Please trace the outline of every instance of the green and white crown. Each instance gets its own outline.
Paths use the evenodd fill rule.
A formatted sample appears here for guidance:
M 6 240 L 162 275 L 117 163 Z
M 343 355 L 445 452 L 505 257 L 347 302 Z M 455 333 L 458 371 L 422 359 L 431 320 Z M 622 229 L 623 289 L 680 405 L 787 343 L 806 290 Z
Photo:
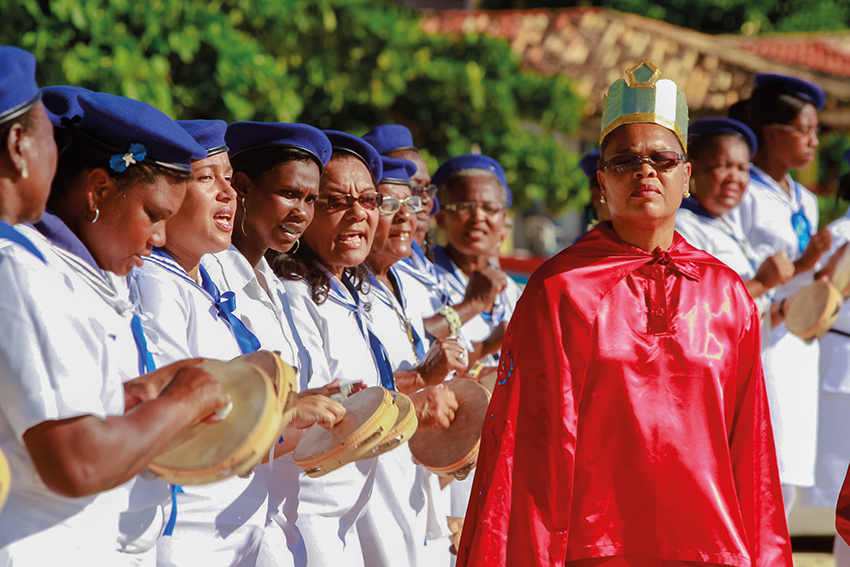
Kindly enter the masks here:
M 668 79 L 660 79 L 660 71 L 648 59 L 643 61 L 626 71 L 627 80 L 619 79 L 612 84 L 604 98 L 600 142 L 617 127 L 625 124 L 646 123 L 653 123 L 672 130 L 682 143 L 683 149 L 687 150 L 688 109 L 685 94 L 678 91 L 676 83 Z

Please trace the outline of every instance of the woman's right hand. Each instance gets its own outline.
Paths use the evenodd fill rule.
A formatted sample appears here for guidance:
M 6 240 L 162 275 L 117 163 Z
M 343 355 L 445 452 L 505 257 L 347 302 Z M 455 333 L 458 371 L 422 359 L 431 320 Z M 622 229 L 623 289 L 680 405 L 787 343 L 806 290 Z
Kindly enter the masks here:
M 342 420 L 346 412 L 344 406 L 338 402 L 322 395 L 311 395 L 300 399 L 292 410 L 290 423 L 287 426 L 297 429 L 306 429 L 317 423 L 322 427 L 329 430 Z
M 766 291 L 784 283 L 793 277 L 795 269 L 794 264 L 783 251 L 769 257 L 760 265 L 754 278 L 762 283 Z
M 414 406 L 419 423 L 417 428 L 432 428 L 443 429 L 448 428 L 458 408 L 458 404 L 455 393 L 442 384 L 425 388 L 414 393 L 409 396 Z
M 824 253 L 830 249 L 832 241 L 832 236 L 828 228 L 822 228 L 816 234 L 812 236 L 805 250 L 800 258 L 794 262 L 796 273 L 801 273 L 813 269 Z
M 434 385 L 443 381 L 453 371 L 461 373 L 465 371 L 469 364 L 469 354 L 457 338 L 449 339 L 436 339 L 432 344 L 424 359 L 416 369 L 421 376 L 423 381 L 427 385 Z
M 221 420 L 214 415 L 217 410 L 224 408 L 230 401 L 221 384 L 207 371 L 196 365 L 186 365 L 176 372 L 173 378 L 159 395 L 160 399 L 170 399 L 185 407 L 186 414 L 193 416 L 188 426 L 194 425 L 203 421 L 211 423 Z

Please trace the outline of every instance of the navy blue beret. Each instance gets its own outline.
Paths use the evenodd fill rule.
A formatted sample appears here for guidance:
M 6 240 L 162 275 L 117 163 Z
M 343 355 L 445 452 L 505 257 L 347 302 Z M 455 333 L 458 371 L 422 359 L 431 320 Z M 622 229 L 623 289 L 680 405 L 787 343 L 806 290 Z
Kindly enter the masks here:
M 688 128 L 689 134 L 689 146 L 693 144 L 702 138 L 722 134 L 732 134 L 741 137 L 749 147 L 751 156 L 755 154 L 757 150 L 757 140 L 755 135 L 751 129 L 743 123 L 734 119 L 723 117 L 709 117 L 696 120 L 690 124 Z
M 42 97 L 35 79 L 36 61 L 35 57 L 26 51 L 12 46 L 0 46 L 0 123 L 6 122 L 19 116 L 37 104 Z
M 598 168 L 598 164 L 600 157 L 600 150 L 596 149 L 584 155 L 580 161 L 579 165 L 585 175 L 589 178 L 595 178 Z
M 313 155 L 322 170 L 331 158 L 332 150 L 330 142 L 325 134 L 320 130 L 312 126 L 296 123 L 274 123 L 252 122 L 235 122 L 228 126 L 225 139 L 230 149 L 231 158 L 242 152 L 253 149 L 268 147 L 287 147 L 300 149 Z
M 383 172 L 382 177 L 379 183 L 400 184 L 410 186 L 410 178 L 417 173 L 417 167 L 414 162 L 404 159 L 393 158 L 382 156 L 381 159 Z
M 824 91 L 818 86 L 808 81 L 795 77 L 777 74 L 756 74 L 754 79 L 756 89 L 760 91 L 773 92 L 780 94 L 788 94 L 802 99 L 812 104 L 819 111 L 824 108 L 826 99 Z
M 227 129 L 227 123 L 221 120 L 204 120 L 198 119 L 195 120 L 176 121 L 183 129 L 191 135 L 194 140 L 206 149 L 208 157 L 219 153 L 229 151 L 225 141 L 225 133 Z
M 82 110 L 79 104 L 78 98 L 80 94 L 93 92 L 87 89 L 81 87 L 62 85 L 64 86 L 55 86 L 45 87 L 41 89 L 42 95 L 42 100 L 47 112 L 49 118 L 54 127 L 63 127 L 76 122 L 82 117 Z
M 144 161 L 178 171 L 191 172 L 191 161 L 207 158 L 207 151 L 171 118 L 147 103 L 106 93 L 92 92 L 82 92 L 77 98 L 82 114 L 75 127 L 79 131 L 116 153 L 112 158 L 109 165 L 115 171 L 123 171 L 135 162 Z
M 507 207 L 510 207 L 512 203 L 512 193 L 508 185 L 505 172 L 501 165 L 494 159 L 488 156 L 479 154 L 465 154 L 450 159 L 440 166 L 434 174 L 432 178 L 432 183 L 438 187 L 442 187 L 447 181 L 451 175 L 461 170 L 473 168 L 489 171 L 495 175 L 506 190 L 507 198 Z
M 417 150 L 413 143 L 412 135 L 409 129 L 404 126 L 395 124 L 377 126 L 362 137 L 369 143 L 382 155 L 386 155 L 396 151 L 409 150 Z
M 328 138 L 334 150 L 338 150 L 350 153 L 357 157 L 367 166 L 371 173 L 376 184 L 382 178 L 383 170 L 381 156 L 373 146 L 361 138 L 345 132 L 330 130 L 325 130 L 324 133 Z

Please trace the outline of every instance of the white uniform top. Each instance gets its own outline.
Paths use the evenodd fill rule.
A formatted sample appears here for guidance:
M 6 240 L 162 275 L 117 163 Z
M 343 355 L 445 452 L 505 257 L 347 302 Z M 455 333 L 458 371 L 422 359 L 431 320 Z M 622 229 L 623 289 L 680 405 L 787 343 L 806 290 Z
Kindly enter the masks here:
M 218 288 L 233 291 L 236 296 L 236 308 L 234 312 L 252 333 L 259 339 L 262 349 L 278 353 L 281 358 L 300 372 L 300 368 L 309 368 L 309 353 L 297 347 L 299 340 L 293 336 L 289 300 L 282 282 L 273 272 L 265 258 L 261 259 L 255 271 L 239 250 L 233 246 L 224 251 L 204 256 L 201 261 Z M 263 543 L 265 554 L 273 558 L 277 565 L 283 565 L 292 561 L 284 536 L 294 538 L 294 527 L 283 512 L 284 505 L 297 500 L 300 469 L 289 455 L 258 467 L 265 479 L 269 494 L 269 505 L 266 532 Z M 261 276 L 270 292 L 264 290 L 260 283 Z
M 850 337 L 836 333 L 828 332 L 820 338 L 821 350 L 821 360 L 820 365 L 822 390 L 828 392 L 850 394 Z M 833 238 L 830 252 L 823 257 L 830 258 L 841 246 L 850 241 L 850 207 L 844 215 L 827 226 Z M 850 301 L 845 301 L 842 306 L 832 328 L 850 334 Z M 844 434 L 845 430 L 840 432 L 836 430 L 833 434 Z M 846 420 L 849 416 L 841 416 Z
M 430 496 L 440 490 L 437 477 L 413 461 L 408 445 L 404 444 L 379 457 L 374 490 L 367 509 L 357 525 L 366 564 L 371 566 L 428 565 L 424 560 L 426 540 L 435 540 L 444 536 L 442 528 L 446 526 L 445 517 L 449 514 L 447 505 L 442 506 Z M 365 299 L 371 304 L 372 329 L 386 349 L 394 371 L 411 369 L 420 362 L 415 347 L 408 334 L 405 309 L 393 293 L 374 278 Z M 420 316 L 418 321 L 411 321 L 412 326 L 422 333 Z M 394 269 L 392 275 L 398 277 Z M 448 549 L 448 542 L 443 548 Z
M 255 564 L 262 540 L 267 512 L 267 490 L 263 477 L 253 471 L 245 477 L 236 477 L 204 486 L 183 486 L 184 492 L 176 495 L 177 511 L 173 535 L 161 537 L 157 543 L 158 565 L 243 565 Z M 171 258 L 156 252 L 151 258 L 146 258 L 142 267 L 133 271 L 129 279 L 132 299 L 138 303 L 150 352 L 159 367 L 187 358 L 196 357 L 229 360 L 242 354 L 228 322 L 219 317 L 212 297 Z
M 35 229 L 27 227 L 20 228 L 36 243 L 44 242 L 47 247 L 43 251 L 50 265 L 63 272 L 76 294 L 88 294 L 89 290 L 115 312 L 108 316 L 115 320 L 115 325 L 118 330 L 116 339 L 108 347 L 109 360 L 105 372 L 116 375 L 123 382 L 129 381 L 150 370 L 139 362 L 139 351 L 145 347 L 137 345 L 132 328 L 135 307 L 130 300 L 126 279 L 101 270 L 83 243 L 57 216 L 47 211 Z M 170 508 L 168 485 L 162 482 L 150 482 L 137 477 L 126 484 L 130 499 L 120 518 L 118 547 L 120 551 L 137 554 L 152 550 L 164 526 L 164 520 Z M 150 508 L 161 503 L 166 507 L 165 511 L 156 510 L 152 513 L 136 515 L 136 511 Z
M 416 313 L 421 312 L 423 318 L 427 318 L 435 314 L 440 307 L 450 304 L 450 287 L 442 273 L 425 255 L 419 246 L 415 242 L 411 256 L 395 264 L 394 269 L 400 277 L 408 307 L 407 312 L 409 316 L 414 317 Z
M 364 382 L 368 387 L 381 385 L 376 364 L 361 325 L 368 318 L 363 304 L 359 305 L 337 277 L 330 274 L 331 288 L 328 299 L 318 306 L 312 299 L 309 286 L 303 281 L 282 280 L 292 308 L 293 322 L 305 347 L 311 356 L 311 374 L 301 373 L 301 389 L 321 387 L 338 379 L 342 382 Z M 377 465 L 376 458 L 348 464 L 320 478 L 311 478 L 302 473 L 299 477 L 299 490 L 297 500 L 290 509 L 289 504 L 283 510 L 295 525 L 302 541 L 290 541 L 290 549 L 304 549 L 310 566 L 321 565 L 338 566 L 363 565 L 355 523 L 362 514 L 372 493 Z
M 128 502 L 126 486 L 95 495 L 78 498 L 65 498 L 49 490 L 41 480 L 23 442 L 23 433 L 39 423 L 88 415 L 100 418 L 122 414 L 124 409 L 123 389 L 118 373 L 109 371 L 115 361 L 108 353 L 125 328 L 115 312 L 83 287 L 74 289 L 71 284 L 78 284 L 19 245 L 0 236 L 0 318 L 6 331 L 0 341 L 0 446 L 9 460 L 12 480 L 8 501 L 0 514 L 0 564 L 89 566 L 120 564 L 114 545 L 118 534 L 118 515 Z M 49 245 L 42 241 L 37 244 L 44 252 Z
M 776 442 L 780 479 L 784 485 L 811 486 L 814 482 L 815 450 L 817 434 L 819 346 L 817 340 L 809 344 L 788 332 L 783 322 L 771 331 L 769 345 L 763 353 L 765 375 L 772 423 Z M 731 213 L 737 214 L 746 237 L 761 259 L 783 250 L 793 261 L 802 255 L 800 243 L 792 223 L 792 214 L 804 215 L 808 221 L 810 236 L 816 232 L 818 224 L 817 198 L 804 187 L 787 177 L 792 190 L 790 196 L 771 178 L 756 166 L 751 166 L 750 183 L 739 207 Z M 783 286 L 777 289 L 773 300 L 778 301 L 813 282 L 813 270 L 794 277 Z
M 292 328 L 290 323 L 288 299 L 282 283 L 273 272 L 265 258 L 261 258 L 256 271 L 234 245 L 225 250 L 215 254 L 207 254 L 200 260 L 219 289 L 234 291 L 236 298 L 236 306 L 235 313 L 246 326 L 260 341 L 262 349 L 275 352 L 288 364 L 298 369 L 305 365 L 301 360 L 306 354 L 299 353 L 296 341 L 292 334 Z M 258 273 L 268 288 L 268 294 L 260 282 Z
M 757 268 L 764 259 L 760 259 L 745 237 L 736 217 L 728 215 L 717 217 L 704 209 L 692 198 L 684 200 L 681 208 L 677 211 L 675 228 L 691 245 L 707 252 L 734 270 L 745 281 L 752 280 L 755 276 Z M 769 310 L 771 301 L 769 292 L 755 299 L 760 312 L 764 314 Z
M 501 322 L 509 322 L 516 304 L 522 292 L 517 284 L 509 277 L 506 288 L 498 295 L 493 308 L 490 313 L 479 313 L 467 321 L 462 328 L 462 336 L 470 342 L 480 342 L 487 338 Z M 435 250 L 435 260 L 437 266 L 449 287 L 450 304 L 454 305 L 460 303 L 463 299 L 469 279 L 451 260 L 443 247 L 437 246 Z M 481 361 L 485 366 L 494 367 L 498 365 L 498 354 L 492 354 L 485 357 Z M 471 344 L 466 346 L 471 349 Z
M 850 438 L 847 434 L 848 417 L 850 413 L 850 337 L 836 332 L 828 332 L 820 337 L 820 397 L 815 487 L 804 490 L 803 505 L 834 508 L 850 461 Z M 828 226 L 833 238 L 830 252 L 825 257 L 831 256 L 844 244 L 850 240 L 850 208 L 844 216 Z M 845 301 L 832 328 L 850 334 L 850 302 Z

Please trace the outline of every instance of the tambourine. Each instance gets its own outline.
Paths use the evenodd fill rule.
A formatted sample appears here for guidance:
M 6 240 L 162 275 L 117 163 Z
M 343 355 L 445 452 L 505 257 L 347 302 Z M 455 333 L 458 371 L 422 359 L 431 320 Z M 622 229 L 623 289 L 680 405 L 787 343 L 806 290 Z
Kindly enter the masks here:
M 283 416 L 280 406 L 280 395 L 275 384 L 268 374 L 256 365 L 236 360 L 224 362 L 206 360 L 198 365 L 220 382 L 231 401 L 229 413 L 219 422 L 210 424 L 202 423 L 186 429 L 177 435 L 161 454 L 147 466 L 150 470 L 167 482 L 184 485 L 201 485 L 219 481 L 232 476 L 246 474 L 266 456 L 279 437 Z
M 0 452 L 0 510 L 2 510 L 10 490 L 11 480 L 11 472 L 5 456 L 1 450 Z
M 457 398 L 458 408 L 449 427 L 445 429 L 427 429 L 418 431 L 408 442 L 411 453 L 416 461 L 440 477 L 447 478 L 465 479 L 475 466 L 477 462 L 481 434 L 491 394 L 484 386 L 472 380 L 462 379 L 452 379 L 443 383 L 452 390 Z
M 850 284 L 850 250 L 845 250 L 835 267 L 831 280 L 836 289 L 841 293 L 845 291 Z
M 391 392 L 395 404 L 398 408 L 398 416 L 394 425 L 378 445 L 376 445 L 366 457 L 371 457 L 383 454 L 397 447 L 410 439 L 412 435 L 416 432 L 418 425 L 418 419 L 412 402 L 408 396 L 400 392 Z
M 826 333 L 831 327 L 837 318 L 842 304 L 842 298 L 840 293 L 833 284 L 827 281 L 816 281 L 795 294 L 786 311 L 785 323 L 790 332 L 805 340 L 817 338 Z
M 290 410 L 294 408 L 298 401 L 296 372 L 294 368 L 286 363 L 275 353 L 265 350 L 258 351 L 240 356 L 232 360 L 253 364 L 260 368 L 270 377 L 276 388 L 279 408 L 284 415 L 283 427 L 290 422 Z
M 346 412 L 342 420 L 329 430 L 315 424 L 304 434 L 293 452 L 293 458 L 296 464 L 304 470 L 307 475 L 313 478 L 320 477 L 353 461 L 371 456 L 372 449 L 382 441 L 394 427 L 398 418 L 399 408 L 394 402 L 390 391 L 382 387 L 371 387 L 353 394 L 342 402 Z

